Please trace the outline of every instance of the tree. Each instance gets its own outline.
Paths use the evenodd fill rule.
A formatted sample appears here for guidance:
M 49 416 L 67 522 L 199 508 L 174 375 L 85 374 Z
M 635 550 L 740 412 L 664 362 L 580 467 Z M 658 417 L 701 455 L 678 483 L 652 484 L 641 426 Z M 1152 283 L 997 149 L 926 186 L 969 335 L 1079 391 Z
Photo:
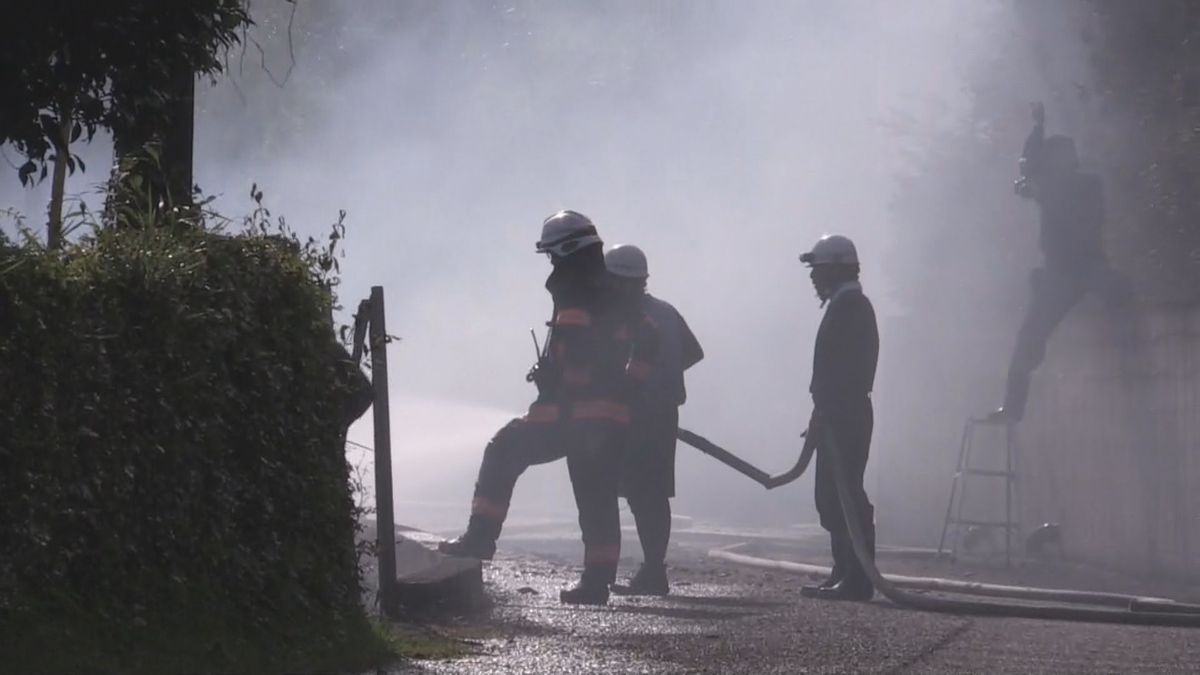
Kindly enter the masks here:
M 1095 90 L 1107 132 L 1102 138 L 1119 180 L 1110 181 L 1114 222 L 1118 222 L 1127 265 L 1132 268 L 1149 299 L 1162 302 L 1195 303 L 1200 300 L 1200 181 L 1200 5 L 1190 0 L 1145 0 L 1133 3 L 1116 0 L 1087 0 L 1092 22 L 1085 28 L 1095 75 Z
M 23 184 L 45 179 L 53 168 L 47 244 L 52 248 L 62 245 L 62 191 L 67 173 L 85 169 L 79 157 L 71 155 L 70 145 L 85 135 L 89 142 L 99 128 L 113 132 L 119 155 L 152 140 L 163 141 L 167 183 L 158 187 L 164 196 L 173 189 L 178 199 L 190 196 L 190 124 L 191 88 L 197 75 L 215 76 L 225 65 L 221 53 L 238 42 L 240 29 L 251 22 L 242 0 L 190 0 L 186 3 L 164 3 L 157 0 L 129 0 L 114 3 L 59 0 L 24 0 L 5 8 L 6 28 L 0 35 L 0 143 L 11 143 L 26 161 L 17 170 Z M 171 169 L 184 164 L 175 157 L 186 153 L 187 172 Z M 185 143 L 181 140 L 185 132 L 175 125 L 182 117 L 187 126 Z

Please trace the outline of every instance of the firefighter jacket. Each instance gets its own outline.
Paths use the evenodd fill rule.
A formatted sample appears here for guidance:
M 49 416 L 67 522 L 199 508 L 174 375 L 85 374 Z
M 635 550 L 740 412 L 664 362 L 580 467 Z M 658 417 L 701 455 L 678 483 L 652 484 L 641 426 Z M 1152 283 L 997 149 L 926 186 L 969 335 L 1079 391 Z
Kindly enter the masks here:
M 657 334 L 657 358 L 651 371 L 641 388 L 638 398 L 641 404 L 651 409 L 680 406 L 686 402 L 686 391 L 683 372 L 702 360 L 704 355 L 701 345 L 680 313 L 669 303 L 646 293 L 640 297 L 641 310 Z
M 621 302 L 606 290 L 573 283 L 565 289 L 559 289 L 548 283 L 555 301 L 545 364 L 547 379 L 536 402 L 530 408 L 525 420 L 538 423 L 598 421 L 626 425 L 630 422 L 630 404 L 637 389 L 652 372 L 651 364 L 657 355 L 657 333 L 640 309 Z
M 813 375 L 810 389 L 816 411 L 833 413 L 867 400 L 873 387 L 878 357 L 879 341 L 875 315 L 872 305 L 857 282 L 849 282 L 840 287 L 829 302 L 818 331 L 814 353 Z

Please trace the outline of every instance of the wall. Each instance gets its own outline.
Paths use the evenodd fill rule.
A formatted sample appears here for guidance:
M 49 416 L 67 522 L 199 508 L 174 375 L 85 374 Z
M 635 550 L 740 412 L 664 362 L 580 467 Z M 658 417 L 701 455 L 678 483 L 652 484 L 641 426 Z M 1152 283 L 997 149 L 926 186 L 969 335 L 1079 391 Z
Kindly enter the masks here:
M 1142 574 L 1161 573 L 1190 580 L 1200 579 L 1200 355 L 1196 354 L 1200 332 L 1200 308 L 1145 309 L 1115 315 L 1095 300 L 1088 300 L 1071 314 L 1051 341 L 1046 362 L 1035 378 L 1028 418 L 1021 430 L 1023 516 L 1027 527 L 1047 521 L 1062 524 L 1065 554 L 1071 558 Z

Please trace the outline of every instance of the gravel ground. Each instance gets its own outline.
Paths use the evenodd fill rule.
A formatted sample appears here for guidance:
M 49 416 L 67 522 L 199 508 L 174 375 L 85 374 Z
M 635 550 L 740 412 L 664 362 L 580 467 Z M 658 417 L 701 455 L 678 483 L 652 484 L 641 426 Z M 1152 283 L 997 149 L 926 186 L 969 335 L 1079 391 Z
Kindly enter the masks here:
M 603 608 L 568 608 L 559 604 L 556 592 L 576 579 L 580 544 L 568 532 L 505 538 L 501 555 L 484 569 L 494 606 L 481 616 L 441 621 L 437 630 L 467 642 L 470 654 L 463 658 L 396 665 L 393 673 L 835 673 L 1038 672 L 1057 673 L 1200 672 L 1200 630 L 1152 628 L 938 615 L 901 609 L 881 598 L 869 603 L 833 603 L 800 598 L 798 591 L 804 577 L 737 566 L 707 557 L 709 548 L 732 541 L 737 535 L 679 532 L 671 549 L 672 594 L 664 598 L 618 598 Z M 1077 576 L 1030 567 L 1013 571 L 957 566 L 953 575 L 996 581 L 1028 580 L 1031 576 L 1057 585 L 1148 592 L 1136 582 L 1111 575 Z M 893 572 L 939 573 L 931 562 L 902 561 L 882 563 Z M 801 557 L 802 550 L 783 547 L 777 557 Z M 770 540 L 763 540 L 760 549 L 771 550 Z

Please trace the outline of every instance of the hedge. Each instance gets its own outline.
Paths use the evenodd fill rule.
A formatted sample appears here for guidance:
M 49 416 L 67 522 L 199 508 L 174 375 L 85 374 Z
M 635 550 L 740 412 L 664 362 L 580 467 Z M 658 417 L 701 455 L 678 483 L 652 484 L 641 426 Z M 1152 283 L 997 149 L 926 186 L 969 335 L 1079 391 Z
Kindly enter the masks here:
M 344 412 L 352 394 L 361 396 L 362 374 L 349 368 L 333 332 L 330 288 L 310 256 L 291 239 L 250 234 L 231 236 L 201 231 L 106 229 L 59 253 L 0 241 L 0 632 L 10 637 L 48 628 L 44 624 L 105 626 L 118 643 L 136 641 L 139 630 L 172 625 L 189 632 L 211 624 L 225 640 L 268 641 L 278 650 L 319 640 L 335 641 L 365 625 L 355 546 L 355 514 L 344 451 Z

